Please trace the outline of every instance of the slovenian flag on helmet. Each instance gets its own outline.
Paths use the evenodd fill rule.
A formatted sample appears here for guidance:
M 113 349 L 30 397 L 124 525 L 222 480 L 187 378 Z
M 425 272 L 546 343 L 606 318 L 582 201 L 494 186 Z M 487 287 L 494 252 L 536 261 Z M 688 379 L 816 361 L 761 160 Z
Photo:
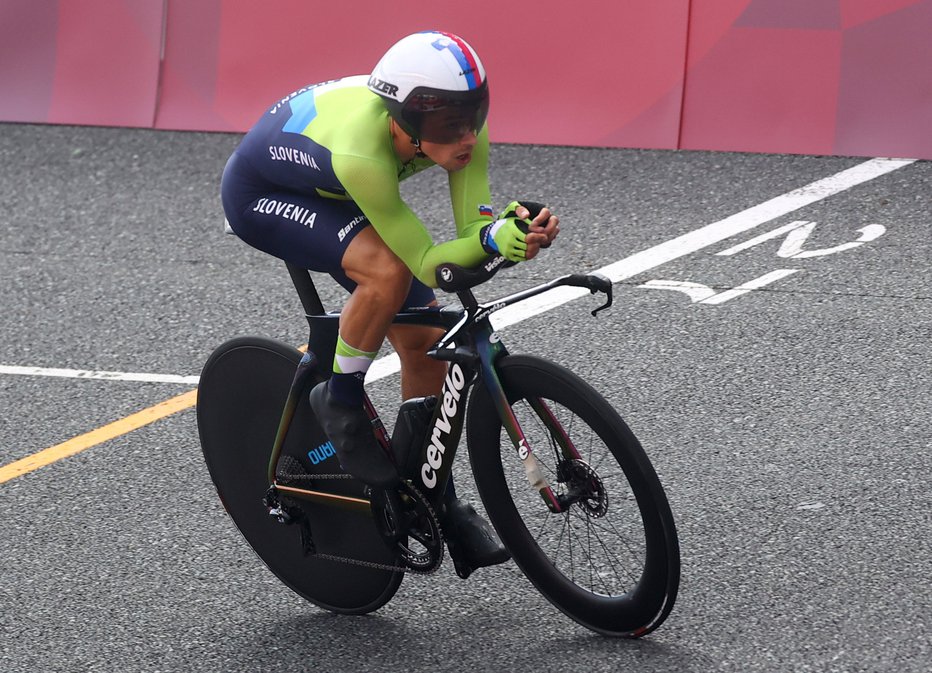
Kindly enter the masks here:
M 436 41 L 433 46 L 439 50 L 447 49 L 455 58 L 464 76 L 466 77 L 467 85 L 470 90 L 478 88 L 483 82 L 482 75 L 478 63 L 478 58 L 469 45 L 459 36 L 443 31 L 437 31 L 438 34 L 448 38 L 448 42 Z

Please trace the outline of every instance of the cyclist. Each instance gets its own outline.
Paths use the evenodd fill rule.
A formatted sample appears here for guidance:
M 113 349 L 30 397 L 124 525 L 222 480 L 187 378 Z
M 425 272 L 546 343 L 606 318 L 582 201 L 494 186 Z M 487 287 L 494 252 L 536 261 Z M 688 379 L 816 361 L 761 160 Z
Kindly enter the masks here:
M 369 76 L 348 77 L 302 88 L 273 105 L 246 135 L 226 165 L 220 192 L 229 226 L 246 243 L 300 267 L 327 273 L 352 294 L 342 310 L 332 377 L 311 392 L 311 404 L 345 469 L 371 486 L 386 488 L 398 481 L 397 470 L 376 442 L 363 407 L 363 380 L 386 335 L 400 357 L 402 398 L 437 394 L 441 389 L 447 366 L 425 355 L 442 333 L 432 328 L 392 325 L 393 316 L 404 307 L 436 305 L 434 269 L 446 261 L 473 268 L 495 252 L 516 263 L 530 259 L 553 241 L 559 230 L 559 220 L 544 207 L 531 222 L 529 209 L 514 201 L 498 219 L 493 216 L 488 175 L 489 138 L 485 122 L 490 100 L 485 70 L 474 50 L 456 34 L 430 31 L 407 36 L 389 48 Z M 399 195 L 399 181 L 437 164 L 448 172 L 457 238 L 435 246 L 428 231 Z M 509 557 L 489 525 L 469 506 L 457 500 L 450 480 L 440 518 L 451 539 L 451 554 L 462 553 L 474 568 L 501 562 Z

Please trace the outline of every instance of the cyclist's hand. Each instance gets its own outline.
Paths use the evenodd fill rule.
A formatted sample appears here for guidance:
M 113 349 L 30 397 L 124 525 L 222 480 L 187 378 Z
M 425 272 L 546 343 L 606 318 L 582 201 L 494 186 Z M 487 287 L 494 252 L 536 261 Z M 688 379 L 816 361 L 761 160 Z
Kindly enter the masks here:
M 529 231 L 525 239 L 527 247 L 526 259 L 531 259 L 536 256 L 541 248 L 548 248 L 559 234 L 559 218 L 553 215 L 548 208 L 542 207 L 529 225 Z M 525 206 L 519 205 L 516 209 L 516 215 L 526 222 L 531 213 Z
M 559 233 L 559 219 L 547 208 L 541 204 L 528 201 L 524 202 L 512 201 L 497 221 L 483 228 L 480 235 L 484 249 L 491 254 L 500 254 L 508 260 L 514 262 L 529 260 L 536 256 L 541 248 L 548 248 Z
M 487 225 L 480 230 L 480 241 L 485 251 L 490 254 L 499 254 L 509 261 L 514 262 L 521 262 L 527 259 L 527 245 L 524 241 L 529 234 L 525 234 L 518 225 L 518 218 L 513 217 L 503 217 L 496 221 Z
M 511 202 L 506 208 L 503 217 L 513 216 L 518 218 L 527 234 L 525 241 L 527 247 L 525 258 L 529 260 L 536 256 L 541 248 L 548 248 L 559 233 L 559 219 L 546 207 L 542 204 L 525 200 Z

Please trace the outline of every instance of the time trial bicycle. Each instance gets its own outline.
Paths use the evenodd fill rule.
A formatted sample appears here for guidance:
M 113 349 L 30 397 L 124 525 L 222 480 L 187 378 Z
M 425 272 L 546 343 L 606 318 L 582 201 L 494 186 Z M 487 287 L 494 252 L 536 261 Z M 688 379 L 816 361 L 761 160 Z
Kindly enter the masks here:
M 336 613 L 363 614 L 380 608 L 394 596 L 406 572 L 429 573 L 438 569 L 444 554 L 444 534 L 437 515 L 464 426 L 472 472 L 488 517 L 518 567 L 549 601 L 572 619 L 598 633 L 637 638 L 657 628 L 673 609 L 680 578 L 680 554 L 674 520 L 660 480 L 636 437 L 611 405 L 599 393 L 568 369 L 537 356 L 510 354 L 489 320 L 492 313 L 560 286 L 575 286 L 606 294 L 607 300 L 593 315 L 612 304 L 612 283 L 598 274 L 571 274 L 488 303 L 479 303 L 471 290 L 509 264 L 496 256 L 475 270 L 444 263 L 436 270 L 439 288 L 457 295 L 463 307 L 413 309 L 397 314 L 396 323 L 437 326 L 447 331 L 428 354 L 449 364 L 440 395 L 403 402 L 390 438 L 368 398 L 365 403 L 377 438 L 404 477 L 396 490 L 374 491 L 342 470 L 334 450 L 314 416 L 307 397 L 311 389 L 330 375 L 340 314 L 325 312 L 309 271 L 288 265 L 311 330 L 306 352 L 267 337 L 239 337 L 224 343 L 210 355 L 200 377 L 197 406 L 198 431 L 207 467 L 227 512 L 259 557 L 282 582 L 314 604 Z M 473 570 L 454 556 L 457 574 L 465 578 Z

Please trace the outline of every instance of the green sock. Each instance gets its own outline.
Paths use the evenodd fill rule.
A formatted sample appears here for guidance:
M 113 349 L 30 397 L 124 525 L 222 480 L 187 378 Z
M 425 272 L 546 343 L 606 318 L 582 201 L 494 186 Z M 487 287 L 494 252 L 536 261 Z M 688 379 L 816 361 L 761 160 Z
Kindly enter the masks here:
M 341 336 L 338 336 L 333 365 L 333 374 L 330 380 L 329 389 L 332 395 L 340 402 L 349 406 L 360 406 L 363 402 L 363 384 L 366 373 L 377 355 L 377 351 L 373 352 L 362 351 L 346 343 Z

